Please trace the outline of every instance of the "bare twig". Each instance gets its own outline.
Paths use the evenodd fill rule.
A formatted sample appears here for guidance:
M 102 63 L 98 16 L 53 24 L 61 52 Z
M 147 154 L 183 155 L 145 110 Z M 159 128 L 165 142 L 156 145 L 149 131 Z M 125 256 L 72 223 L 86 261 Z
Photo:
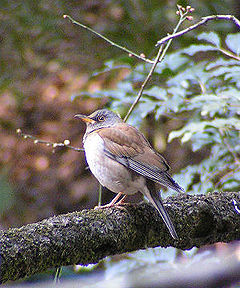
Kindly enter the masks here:
M 233 53 L 229 51 L 222 48 L 218 48 L 218 50 L 227 56 L 239 61 L 240 61 L 240 57 L 239 57 Z
M 135 107 L 138 103 L 142 95 L 144 89 L 147 84 L 151 78 L 152 75 L 160 59 L 162 51 L 163 46 L 161 46 L 159 50 L 156 58 L 153 65 L 152 66 L 150 71 L 146 78 L 141 86 L 141 87 L 135 100 L 128 111 L 127 114 L 124 119 L 124 121 L 125 123 L 134 109 Z
M 127 114 L 124 119 L 125 123 L 139 101 L 142 95 L 144 89 L 151 78 L 154 71 L 158 63 L 160 63 L 163 59 L 172 41 L 172 39 L 170 39 L 164 49 L 162 44 L 160 48 L 152 66 L 150 71 L 142 85 L 134 102 L 131 106 L 127 113 Z M 182 23 L 187 19 L 187 15 L 189 12 L 190 11 L 186 11 L 184 14 L 181 6 L 178 6 L 178 10 L 177 12 L 179 11 L 180 18 L 175 28 L 173 33 L 176 33 Z
M 63 15 L 63 18 L 68 18 L 72 23 L 77 25 L 93 33 L 107 42 L 111 44 L 111 45 L 116 47 L 128 53 L 131 58 L 133 56 L 145 62 L 152 64 L 155 62 L 153 61 L 135 53 L 132 51 L 131 51 L 125 47 L 121 46 L 122 45 L 117 44 L 101 34 L 97 32 L 91 28 L 81 23 L 80 23 L 72 18 L 71 16 L 67 15 Z
M 31 135 L 23 133 L 21 130 L 21 129 L 18 128 L 16 131 L 17 134 L 25 139 L 29 139 L 33 140 L 34 144 L 43 144 L 45 145 L 53 148 L 53 152 L 56 147 L 65 147 L 73 150 L 78 152 L 83 151 L 85 150 L 82 148 L 80 148 L 74 147 L 68 144 L 70 144 L 70 141 L 66 139 L 62 143 L 58 143 L 44 140 L 41 140 Z
M 174 33 L 163 38 L 157 42 L 156 46 L 162 45 L 163 44 L 171 39 L 173 39 L 183 35 L 189 32 L 190 31 L 195 29 L 202 25 L 206 24 L 208 21 L 213 20 L 225 20 L 232 21 L 240 30 L 240 22 L 237 18 L 232 15 L 212 15 L 204 17 L 203 16 L 202 20 L 195 24 L 183 30 L 176 33 Z

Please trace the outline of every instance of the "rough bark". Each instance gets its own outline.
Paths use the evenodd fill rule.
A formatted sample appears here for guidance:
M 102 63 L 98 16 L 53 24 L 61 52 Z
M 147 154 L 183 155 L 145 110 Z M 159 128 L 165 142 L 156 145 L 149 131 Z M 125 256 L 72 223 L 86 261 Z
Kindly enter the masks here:
M 240 216 L 239 212 L 240 200 L 240 194 L 236 192 L 226 192 L 195 196 L 181 195 L 167 198 L 164 202 L 173 221 L 180 239 L 177 241 L 172 239 L 156 210 L 149 204 L 143 203 L 135 205 L 125 205 L 121 208 L 117 207 L 97 210 L 86 210 L 53 217 L 34 224 L 29 224 L 20 228 L 16 228 L 5 231 L 0 231 L 0 279 L 1 283 L 11 280 L 16 280 L 45 270 L 51 267 L 56 267 L 74 264 L 84 264 L 95 263 L 107 256 L 150 247 L 160 246 L 165 247 L 172 246 L 183 250 L 210 244 L 221 241 L 226 242 L 240 239 Z

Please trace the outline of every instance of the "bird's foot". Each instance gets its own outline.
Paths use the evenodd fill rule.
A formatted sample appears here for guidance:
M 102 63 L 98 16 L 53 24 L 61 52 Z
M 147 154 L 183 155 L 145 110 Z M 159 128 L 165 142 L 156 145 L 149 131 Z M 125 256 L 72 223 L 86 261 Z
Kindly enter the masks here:
M 111 202 L 105 205 L 99 205 L 94 207 L 94 210 L 100 209 L 111 208 L 115 206 L 116 204 L 113 203 L 113 205 Z
M 121 205 L 125 205 L 128 203 L 124 203 L 124 201 L 127 196 L 128 195 L 124 195 L 123 198 L 116 203 L 116 202 L 120 197 L 121 195 L 122 197 L 122 193 L 119 193 L 111 202 L 105 205 L 103 205 L 95 206 L 94 209 L 103 209 L 108 208 L 117 207 L 121 209 L 127 209 Z
M 113 207 L 117 208 L 121 210 L 127 211 L 126 207 L 123 207 L 129 204 L 127 203 L 121 203 L 111 204 L 111 206 L 109 202 L 109 204 L 99 206 L 95 206 L 94 209 L 94 210 L 98 210 L 108 208 L 113 208 Z

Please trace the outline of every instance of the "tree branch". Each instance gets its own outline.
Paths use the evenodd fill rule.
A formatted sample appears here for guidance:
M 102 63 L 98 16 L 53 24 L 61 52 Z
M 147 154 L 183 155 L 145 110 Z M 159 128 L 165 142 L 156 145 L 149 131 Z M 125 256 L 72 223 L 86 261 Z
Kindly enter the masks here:
M 161 45 L 158 51 L 157 55 L 151 68 L 146 78 L 142 84 L 137 96 L 133 103 L 130 107 L 125 117 L 124 118 L 124 122 L 126 122 L 142 96 L 144 90 L 146 86 L 150 80 L 158 63 L 162 62 L 166 54 L 168 49 L 170 46 L 172 42 L 172 39 L 170 39 L 166 45 L 164 49 L 163 50 L 163 46 Z M 178 6 L 179 11 L 180 15 L 179 21 L 174 29 L 173 34 L 175 34 L 178 30 L 180 26 L 186 19 L 189 12 L 190 11 L 184 12 L 181 10 L 182 6 Z
M 57 267 L 66 265 L 95 263 L 107 256 L 152 247 L 160 246 L 165 247 L 171 246 L 181 249 L 188 249 L 218 242 L 229 242 L 240 238 L 240 217 L 239 213 L 240 193 L 234 192 L 226 192 L 195 196 L 181 195 L 167 198 L 164 202 L 174 223 L 180 239 L 176 241 L 171 237 L 157 212 L 150 204 L 144 203 L 132 205 L 126 205 L 121 208 L 117 207 L 100 210 L 86 210 L 53 217 L 34 224 L 29 224 L 20 228 L 16 228 L 5 231 L 0 231 L 0 251 L 1 271 L 0 279 L 1 283 L 26 277 L 45 270 L 51 267 Z
M 71 149 L 77 152 L 78 152 L 85 151 L 83 150 L 85 149 L 81 148 L 74 147 L 70 145 L 69 146 L 70 142 L 68 139 L 66 139 L 62 142 L 59 143 L 55 142 L 48 141 L 40 139 L 37 138 L 32 135 L 27 134 L 23 133 L 21 129 L 19 127 L 16 131 L 16 132 L 19 136 L 24 138 L 25 139 L 29 139 L 33 140 L 34 144 L 43 144 L 47 146 L 52 147 L 52 152 L 55 152 L 55 148 L 59 147 L 63 147 Z
M 208 21 L 213 20 L 225 20 L 232 21 L 240 30 L 240 22 L 237 18 L 232 15 L 210 15 L 212 16 L 207 16 L 202 18 L 202 20 L 191 26 L 183 30 L 176 33 L 174 33 L 163 38 L 157 42 L 156 46 L 162 45 L 163 44 L 171 39 L 173 39 L 181 36 L 197 28 L 202 25 L 206 24 Z
M 71 16 L 67 15 L 63 15 L 63 18 L 68 18 L 72 23 L 77 25 L 87 30 L 101 38 L 113 46 L 114 46 L 128 53 L 130 57 L 134 56 L 135 57 L 138 59 L 148 63 L 152 64 L 155 62 L 153 61 L 135 53 L 132 51 L 112 41 L 106 37 L 101 34 L 97 32 L 91 28 L 73 19 Z

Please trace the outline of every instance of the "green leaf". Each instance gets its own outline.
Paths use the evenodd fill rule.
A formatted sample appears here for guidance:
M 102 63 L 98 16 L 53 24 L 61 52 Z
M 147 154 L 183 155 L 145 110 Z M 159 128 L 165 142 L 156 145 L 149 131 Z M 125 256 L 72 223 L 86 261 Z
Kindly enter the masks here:
M 171 86 L 174 85 L 182 85 L 183 82 L 187 80 L 191 80 L 197 82 L 201 81 L 202 84 L 205 84 L 207 80 L 208 80 L 212 77 L 210 72 L 205 72 L 205 67 L 207 62 L 203 61 L 204 62 L 201 62 L 192 66 L 189 65 L 188 68 L 182 71 L 175 76 L 170 78 L 167 82 L 167 85 Z
M 208 70 L 221 66 L 225 66 L 240 65 L 239 61 L 238 60 L 230 59 L 226 59 L 228 60 L 221 58 L 217 59 L 216 61 L 212 62 L 211 62 L 206 66 L 206 70 Z
M 216 77 L 221 76 L 227 73 L 239 73 L 240 71 L 240 66 L 224 67 L 220 66 L 220 67 L 212 71 L 211 72 L 212 77 Z
M 227 73 L 226 74 L 224 78 L 224 80 L 231 80 L 235 82 L 236 82 L 238 88 L 239 88 L 240 80 L 239 82 L 240 76 L 240 68 L 239 66 L 239 71 L 234 71 L 234 69 L 231 71 Z
M 216 133 L 216 131 L 214 131 L 214 128 L 207 128 L 203 133 L 201 132 L 197 133 L 199 132 L 194 133 L 191 138 L 191 143 L 193 152 L 194 152 L 202 148 L 206 145 L 212 144 L 210 145 L 212 146 L 217 145 L 217 143 L 222 143 L 222 140 L 219 133 Z
M 137 110 L 138 113 L 142 119 L 144 118 L 150 113 L 154 110 L 157 104 L 155 102 L 147 100 L 146 98 L 145 101 L 141 101 L 138 105 Z
M 174 53 L 173 53 L 166 56 L 164 60 L 165 64 L 170 70 L 174 71 L 176 70 L 188 61 L 188 58 L 182 55 L 178 52 Z
M 104 63 L 104 67 L 93 73 L 92 74 L 91 76 L 94 77 L 98 76 L 104 73 L 112 71 L 117 69 L 126 68 L 130 69 L 130 65 L 124 64 L 119 64 L 115 61 L 113 60 L 109 60 L 111 61 L 107 61 Z
M 162 100 L 166 100 L 168 99 L 166 90 L 161 88 L 157 86 L 153 86 L 153 87 L 149 89 L 144 91 L 144 94 L 148 94 L 147 95 L 155 97 L 157 99 Z
M 201 112 L 201 116 L 207 116 L 213 117 L 216 113 L 220 114 L 224 113 L 225 114 L 227 113 L 223 110 L 227 107 L 229 98 L 227 95 L 223 95 L 219 94 L 220 95 L 211 94 L 206 94 L 199 95 L 192 98 L 188 106 L 188 110 L 195 109 L 199 109 Z
M 176 131 L 173 131 L 169 134 L 168 141 L 169 142 L 176 138 L 183 137 L 181 140 L 182 143 L 189 141 L 192 138 L 193 134 L 198 133 L 204 132 L 207 127 L 220 128 L 225 128 L 229 127 L 230 128 L 232 127 L 238 130 L 240 130 L 240 120 L 237 118 L 230 118 L 226 119 L 222 118 L 221 118 L 216 119 L 211 121 L 193 122 L 189 123 L 181 129 Z
M 240 33 L 236 33 L 234 34 L 230 34 L 227 36 L 225 41 L 229 49 L 235 53 L 235 54 L 239 55 L 240 53 Z
M 230 179 L 232 180 L 229 180 L 223 183 L 223 187 L 222 185 L 223 190 L 228 191 L 236 191 L 238 190 L 240 186 L 240 182 L 235 179 Z
M 99 264 L 99 263 L 95 264 L 81 265 L 75 265 L 74 267 L 74 271 L 78 273 L 83 273 L 90 272 L 96 269 Z
M 196 53 L 210 51 L 218 50 L 215 46 L 209 45 L 200 44 L 202 45 L 195 45 L 196 44 L 189 46 L 189 47 L 182 50 L 180 51 L 183 53 L 187 54 L 191 56 L 195 55 Z
M 213 44 L 218 48 L 220 48 L 220 39 L 218 35 L 214 32 L 204 32 L 197 36 L 198 40 L 204 40 Z

